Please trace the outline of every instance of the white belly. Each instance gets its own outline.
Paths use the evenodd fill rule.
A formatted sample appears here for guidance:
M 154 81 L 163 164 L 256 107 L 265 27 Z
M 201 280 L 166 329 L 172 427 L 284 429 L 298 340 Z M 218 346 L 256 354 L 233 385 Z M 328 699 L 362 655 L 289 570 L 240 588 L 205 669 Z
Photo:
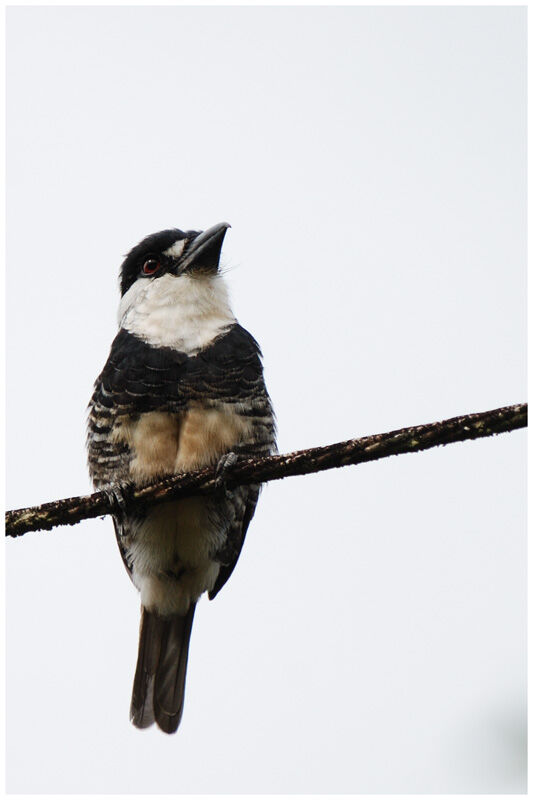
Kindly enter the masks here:
M 222 536 L 209 519 L 206 498 L 196 497 L 162 504 L 154 508 L 143 522 L 136 529 L 128 549 L 133 563 L 132 579 L 141 593 L 141 602 L 148 610 L 156 610 L 160 613 L 186 613 L 191 602 L 196 601 L 201 594 L 212 589 L 221 566 L 210 557 L 223 544 Z
M 210 498 L 192 497 L 155 506 L 124 542 L 128 550 L 128 556 L 133 565 L 132 578 L 140 592 L 143 606 L 163 614 L 185 614 L 189 607 L 204 592 L 213 588 L 221 566 L 211 556 L 224 544 L 225 531 L 219 531 L 209 512 Z M 214 464 L 235 445 L 250 435 L 251 419 L 235 414 L 231 407 L 222 406 L 215 408 L 194 408 L 180 415 L 157 412 L 144 413 L 136 420 L 125 420 L 115 428 L 114 436 L 117 441 L 126 441 L 132 452 L 130 474 L 133 481 L 139 485 L 167 475 Z

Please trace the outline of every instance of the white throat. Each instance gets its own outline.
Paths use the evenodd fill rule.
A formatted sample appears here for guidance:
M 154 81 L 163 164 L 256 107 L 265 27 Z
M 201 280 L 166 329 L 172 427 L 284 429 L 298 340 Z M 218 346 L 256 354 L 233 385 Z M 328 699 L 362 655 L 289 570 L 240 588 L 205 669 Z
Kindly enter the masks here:
M 193 276 L 185 275 L 177 277 L 168 273 L 156 279 L 138 279 L 122 297 L 119 307 L 119 325 L 151 345 L 158 347 L 171 347 L 192 355 L 209 345 L 215 337 L 236 322 L 230 307 L 227 288 L 221 275 L 208 276 L 204 275 Z

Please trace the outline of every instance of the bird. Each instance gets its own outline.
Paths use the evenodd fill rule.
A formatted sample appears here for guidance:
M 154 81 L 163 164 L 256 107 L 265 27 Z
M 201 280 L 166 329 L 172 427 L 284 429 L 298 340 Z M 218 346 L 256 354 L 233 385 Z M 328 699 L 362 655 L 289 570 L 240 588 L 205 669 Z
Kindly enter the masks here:
M 220 266 L 221 249 L 229 224 L 224 221 L 203 231 L 168 229 L 147 236 L 129 251 L 120 268 L 119 330 L 111 346 L 109 357 L 96 381 L 88 409 L 87 440 L 89 472 L 95 489 L 107 491 L 113 503 L 113 520 L 118 547 L 129 576 L 140 594 L 141 612 L 138 655 L 129 717 L 136 727 L 145 729 L 155 723 L 165 733 L 175 733 L 182 718 L 190 636 L 197 602 L 205 592 L 213 600 L 233 572 L 256 507 L 261 486 L 257 483 L 229 489 L 224 483 L 224 471 L 237 460 L 276 453 L 276 425 L 272 404 L 264 382 L 261 348 L 251 334 L 240 325 L 232 312 L 226 282 Z M 124 487 L 141 487 L 174 474 L 214 465 L 222 490 L 209 495 L 170 500 L 138 510 L 128 510 Z

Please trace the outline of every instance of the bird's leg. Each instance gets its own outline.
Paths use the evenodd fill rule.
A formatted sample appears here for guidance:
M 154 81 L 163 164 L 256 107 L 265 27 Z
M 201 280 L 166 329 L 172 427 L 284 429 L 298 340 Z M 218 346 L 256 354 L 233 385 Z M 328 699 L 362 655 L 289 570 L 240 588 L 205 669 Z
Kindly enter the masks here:
M 223 490 L 225 495 L 227 497 L 229 493 L 226 485 L 226 481 L 228 469 L 234 465 L 238 461 L 238 456 L 233 452 L 229 452 L 222 456 L 217 463 L 215 474 L 215 488 L 218 490 Z

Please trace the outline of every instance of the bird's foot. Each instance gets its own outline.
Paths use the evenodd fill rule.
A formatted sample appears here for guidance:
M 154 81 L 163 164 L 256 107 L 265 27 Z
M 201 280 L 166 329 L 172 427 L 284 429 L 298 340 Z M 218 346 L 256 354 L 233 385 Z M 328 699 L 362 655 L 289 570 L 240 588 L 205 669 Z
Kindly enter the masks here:
M 232 467 L 238 461 L 238 456 L 233 452 L 229 452 L 220 458 L 217 464 L 215 472 L 215 488 L 218 490 L 223 490 L 225 496 L 228 496 L 229 492 L 226 485 L 226 481 L 228 469 Z
M 111 513 L 121 519 L 127 514 L 127 496 L 130 490 L 131 486 L 118 483 L 112 483 L 101 490 L 105 493 L 111 508 Z

